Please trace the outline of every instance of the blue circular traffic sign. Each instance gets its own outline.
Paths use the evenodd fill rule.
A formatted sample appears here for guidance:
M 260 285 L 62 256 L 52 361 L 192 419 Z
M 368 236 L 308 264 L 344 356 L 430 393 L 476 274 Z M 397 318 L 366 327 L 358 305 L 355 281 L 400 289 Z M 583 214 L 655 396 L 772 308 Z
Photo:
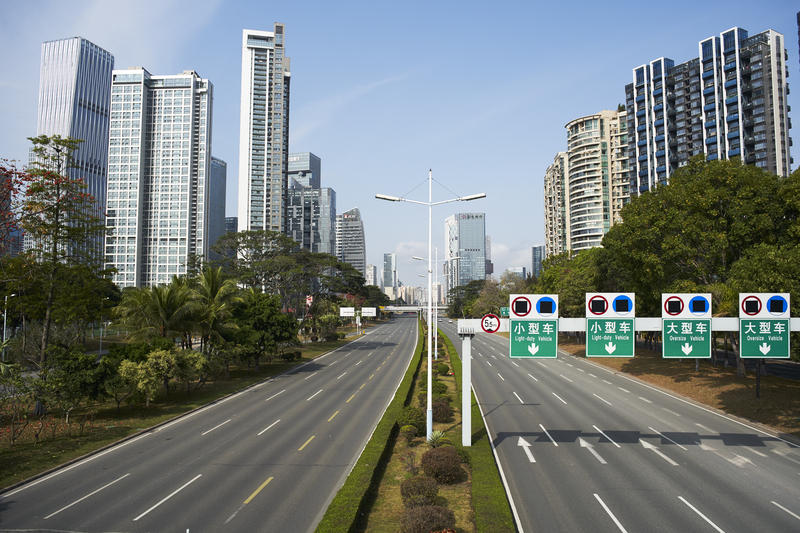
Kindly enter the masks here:
M 787 314 L 788 310 L 788 303 L 785 298 L 779 295 L 775 295 L 768 299 L 766 306 L 769 313 L 773 315 L 782 315 Z
M 710 309 L 710 303 L 706 297 L 698 295 L 692 298 L 689 303 L 689 312 L 693 314 L 700 315 L 704 315 L 708 313 Z
M 615 298 L 612 303 L 614 311 L 619 314 L 629 313 L 633 311 L 633 303 L 630 297 L 624 295 L 620 295 Z
M 536 305 L 536 310 L 539 315 L 551 315 L 556 313 L 557 309 L 556 303 L 554 299 L 550 297 L 546 296 L 537 300 Z

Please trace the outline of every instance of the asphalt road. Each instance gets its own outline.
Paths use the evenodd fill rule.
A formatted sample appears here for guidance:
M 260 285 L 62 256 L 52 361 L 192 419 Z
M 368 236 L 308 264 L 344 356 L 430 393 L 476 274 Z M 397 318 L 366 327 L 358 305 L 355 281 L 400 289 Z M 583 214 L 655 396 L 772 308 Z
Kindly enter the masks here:
M 473 388 L 482 410 L 507 483 L 520 528 L 527 532 L 781 532 L 800 531 L 800 448 L 771 434 L 617 373 L 584 358 L 576 358 L 561 352 L 557 359 L 509 359 L 506 337 L 479 333 L 472 341 Z M 461 348 L 454 324 L 441 321 L 438 326 Z
M 416 318 L 399 318 L 369 330 L 367 335 L 307 364 L 211 406 L 16 489 L 0 495 L 0 531 L 156 531 L 160 532 L 245 531 L 312 531 L 358 457 L 392 397 L 411 359 L 417 336 Z

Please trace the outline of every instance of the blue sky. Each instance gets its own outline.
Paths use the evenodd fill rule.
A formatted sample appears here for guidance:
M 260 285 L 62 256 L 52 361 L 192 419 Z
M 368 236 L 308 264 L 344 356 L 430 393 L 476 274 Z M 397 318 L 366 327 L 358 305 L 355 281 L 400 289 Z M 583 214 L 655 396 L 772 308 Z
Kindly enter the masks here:
M 169 0 L 125 2 L 75 0 L 68 2 L 48 1 L 2 2 L 0 13 L 0 156 L 26 160 L 28 137 L 35 134 L 40 48 L 42 41 L 82 35 L 114 54 L 117 68 L 142 65 L 154 74 L 172 74 L 192 68 L 214 83 L 213 154 L 228 162 L 227 214 L 236 215 L 241 41 L 242 28 L 271 30 L 275 21 L 286 24 L 286 52 L 292 62 L 290 151 L 311 151 L 322 158 L 323 185 L 336 189 L 338 212 L 358 206 L 365 221 L 368 263 L 380 265 L 385 251 L 398 253 L 398 275 L 405 284 L 418 285 L 424 266 L 409 257 L 426 254 L 427 216 L 425 207 L 375 200 L 375 192 L 426 200 L 427 168 L 433 168 L 435 201 L 485 191 L 486 200 L 434 207 L 433 240 L 443 256 L 443 219 L 460 210 L 485 212 L 496 272 L 511 266 L 530 266 L 530 246 L 543 243 L 543 174 L 556 152 L 566 149 L 564 124 L 572 119 L 624 103 L 624 85 L 630 81 L 632 68 L 662 55 L 681 63 L 697 55 L 697 41 L 739 25 L 754 34 L 769 28 L 785 34 L 789 57 L 793 134 L 800 125 L 800 81 L 795 0 L 751 2 L 490 2 L 455 1 L 423 2 L 187 1 Z M 800 163 L 796 143 L 792 156 Z

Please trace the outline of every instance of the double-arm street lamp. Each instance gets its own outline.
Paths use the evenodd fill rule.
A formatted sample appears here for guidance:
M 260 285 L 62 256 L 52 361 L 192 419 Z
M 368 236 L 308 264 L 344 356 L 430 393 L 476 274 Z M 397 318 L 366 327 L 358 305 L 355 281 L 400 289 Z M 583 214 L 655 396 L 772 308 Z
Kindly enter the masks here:
M 428 295 L 427 310 L 427 322 L 428 326 L 427 345 L 427 394 L 426 439 L 430 439 L 433 424 L 432 401 L 432 328 L 437 328 L 432 319 L 432 272 L 432 206 L 459 201 L 469 201 L 484 198 L 487 194 L 481 193 L 435 202 L 432 201 L 432 172 L 429 168 L 428 185 L 428 202 L 380 194 L 375 194 L 376 198 L 388 201 L 413 203 L 428 206 L 428 252 L 427 259 L 428 263 L 427 290 Z

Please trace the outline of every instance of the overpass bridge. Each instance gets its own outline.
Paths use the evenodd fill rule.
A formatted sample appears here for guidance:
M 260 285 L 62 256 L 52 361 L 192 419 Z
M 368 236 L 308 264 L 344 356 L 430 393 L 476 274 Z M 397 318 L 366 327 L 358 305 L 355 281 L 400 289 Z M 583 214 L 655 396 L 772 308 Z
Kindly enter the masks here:
M 380 309 L 385 312 L 417 312 L 420 310 L 427 311 L 427 305 L 398 305 L 382 306 Z M 447 312 L 447 306 L 438 305 L 440 306 L 432 306 L 441 314 Z

